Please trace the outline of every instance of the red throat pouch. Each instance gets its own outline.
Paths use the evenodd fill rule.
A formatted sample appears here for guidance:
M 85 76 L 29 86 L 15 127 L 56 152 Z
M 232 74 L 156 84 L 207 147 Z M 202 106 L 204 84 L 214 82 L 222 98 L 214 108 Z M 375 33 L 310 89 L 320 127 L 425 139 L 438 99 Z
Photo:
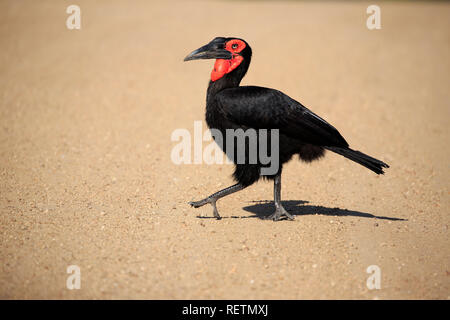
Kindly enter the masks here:
M 217 59 L 215 63 L 214 68 L 211 74 L 211 81 L 215 81 L 221 78 L 226 74 L 232 71 L 239 66 L 242 61 L 243 61 L 243 57 L 239 55 L 235 55 L 232 59 L 228 60 L 222 59 Z

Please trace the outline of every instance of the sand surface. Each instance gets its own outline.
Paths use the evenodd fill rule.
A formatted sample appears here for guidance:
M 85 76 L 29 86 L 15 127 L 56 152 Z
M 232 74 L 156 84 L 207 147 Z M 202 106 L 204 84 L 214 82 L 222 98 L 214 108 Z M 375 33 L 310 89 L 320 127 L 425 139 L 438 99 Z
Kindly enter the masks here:
M 260 2 L 216 1 L 212 2 L 76 1 L 82 11 L 82 30 L 66 29 L 66 8 L 72 1 L 1 1 L 0 5 L 0 298 L 51 299 L 304 299 L 387 299 L 391 298 L 448 299 L 450 295 L 449 199 L 450 113 L 450 3 L 381 3 L 382 30 L 369 31 L 366 26 L 366 7 L 371 3 Z M 223 220 L 211 219 L 211 207 L 193 208 L 186 204 L 232 184 L 230 165 L 175 165 L 170 158 L 172 148 L 171 133 L 181 127 L 193 132 L 194 121 L 204 121 L 205 93 L 213 61 L 182 62 L 185 55 L 217 36 L 237 36 L 248 40 L 254 51 L 251 67 L 243 83 L 280 89 L 335 125 L 352 146 L 392 165 L 385 176 L 378 176 L 354 163 L 330 152 L 322 161 L 307 165 L 295 160 L 285 166 L 282 195 L 287 209 L 296 216 L 295 221 L 270 222 L 260 219 L 272 210 L 272 184 L 263 181 L 217 203 Z M 66 289 L 67 266 L 78 265 L 81 271 L 81 290 Z M 368 266 L 377 264 L 381 271 L 381 290 L 370 290 L 366 285 Z

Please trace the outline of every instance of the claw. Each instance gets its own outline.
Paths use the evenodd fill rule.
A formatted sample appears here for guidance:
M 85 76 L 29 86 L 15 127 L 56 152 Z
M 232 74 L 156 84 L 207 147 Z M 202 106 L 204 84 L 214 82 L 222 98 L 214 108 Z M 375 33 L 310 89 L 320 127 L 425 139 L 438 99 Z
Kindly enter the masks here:
M 275 211 L 274 213 L 270 215 L 265 217 L 264 219 L 267 220 L 279 221 L 284 216 L 289 220 L 291 221 L 295 219 L 294 216 L 293 216 L 286 211 L 281 205 L 280 207 L 276 207 Z
M 208 203 L 209 203 L 212 205 L 213 209 L 213 214 L 216 219 L 220 220 L 221 218 L 221 217 L 218 212 L 216 205 L 216 200 L 214 199 L 207 198 L 199 201 L 192 201 L 188 203 L 190 205 L 195 208 L 198 208 Z
M 211 204 L 213 207 L 213 214 L 216 219 L 219 220 L 221 219 L 221 217 L 218 212 L 216 205 L 216 201 L 215 200 L 211 202 Z
M 197 201 L 192 201 L 188 202 L 188 204 L 195 208 L 198 208 L 208 203 L 204 198 L 203 200 Z

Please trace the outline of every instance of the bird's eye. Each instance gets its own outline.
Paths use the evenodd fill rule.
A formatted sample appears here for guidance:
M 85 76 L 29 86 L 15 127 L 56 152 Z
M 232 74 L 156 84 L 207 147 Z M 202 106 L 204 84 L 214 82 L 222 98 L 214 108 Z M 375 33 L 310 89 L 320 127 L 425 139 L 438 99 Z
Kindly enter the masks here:
M 237 43 L 233 43 L 235 44 L 232 44 L 232 49 L 237 49 L 238 48 L 238 44 Z

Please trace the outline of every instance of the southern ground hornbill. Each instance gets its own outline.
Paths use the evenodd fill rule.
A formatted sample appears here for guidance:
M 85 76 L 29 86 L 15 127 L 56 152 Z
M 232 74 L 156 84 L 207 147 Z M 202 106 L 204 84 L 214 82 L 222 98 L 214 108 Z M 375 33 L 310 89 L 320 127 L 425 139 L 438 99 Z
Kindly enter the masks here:
M 274 196 L 275 212 L 266 218 L 277 221 L 283 216 L 291 220 L 295 218 L 283 208 L 281 201 L 281 177 L 282 165 L 291 159 L 293 155 L 298 154 L 300 159 L 306 162 L 310 162 L 324 156 L 325 150 L 332 151 L 364 166 L 377 174 L 383 174 L 383 168 L 389 168 L 387 164 L 360 152 L 350 149 L 348 144 L 338 131 L 331 125 L 298 102 L 281 92 L 273 89 L 254 86 L 240 86 L 241 81 L 248 69 L 251 61 L 252 51 L 247 42 L 242 39 L 234 38 L 217 37 L 206 45 L 194 51 L 187 56 L 184 61 L 200 59 L 216 59 L 207 91 L 206 112 L 206 121 L 210 129 L 216 129 L 223 133 L 225 140 L 227 129 L 270 129 L 278 129 L 278 134 L 279 165 L 275 174 L 263 176 L 274 181 Z M 238 163 L 234 157 L 235 169 L 233 174 L 236 184 L 215 193 L 202 200 L 188 203 L 196 208 L 208 204 L 212 204 L 214 217 L 221 219 L 216 207 L 216 201 L 225 196 L 241 190 L 261 179 L 262 162 L 252 163 Z M 223 140 L 220 146 L 227 155 L 230 150 L 226 150 L 226 144 Z M 249 147 L 246 143 L 247 152 Z

